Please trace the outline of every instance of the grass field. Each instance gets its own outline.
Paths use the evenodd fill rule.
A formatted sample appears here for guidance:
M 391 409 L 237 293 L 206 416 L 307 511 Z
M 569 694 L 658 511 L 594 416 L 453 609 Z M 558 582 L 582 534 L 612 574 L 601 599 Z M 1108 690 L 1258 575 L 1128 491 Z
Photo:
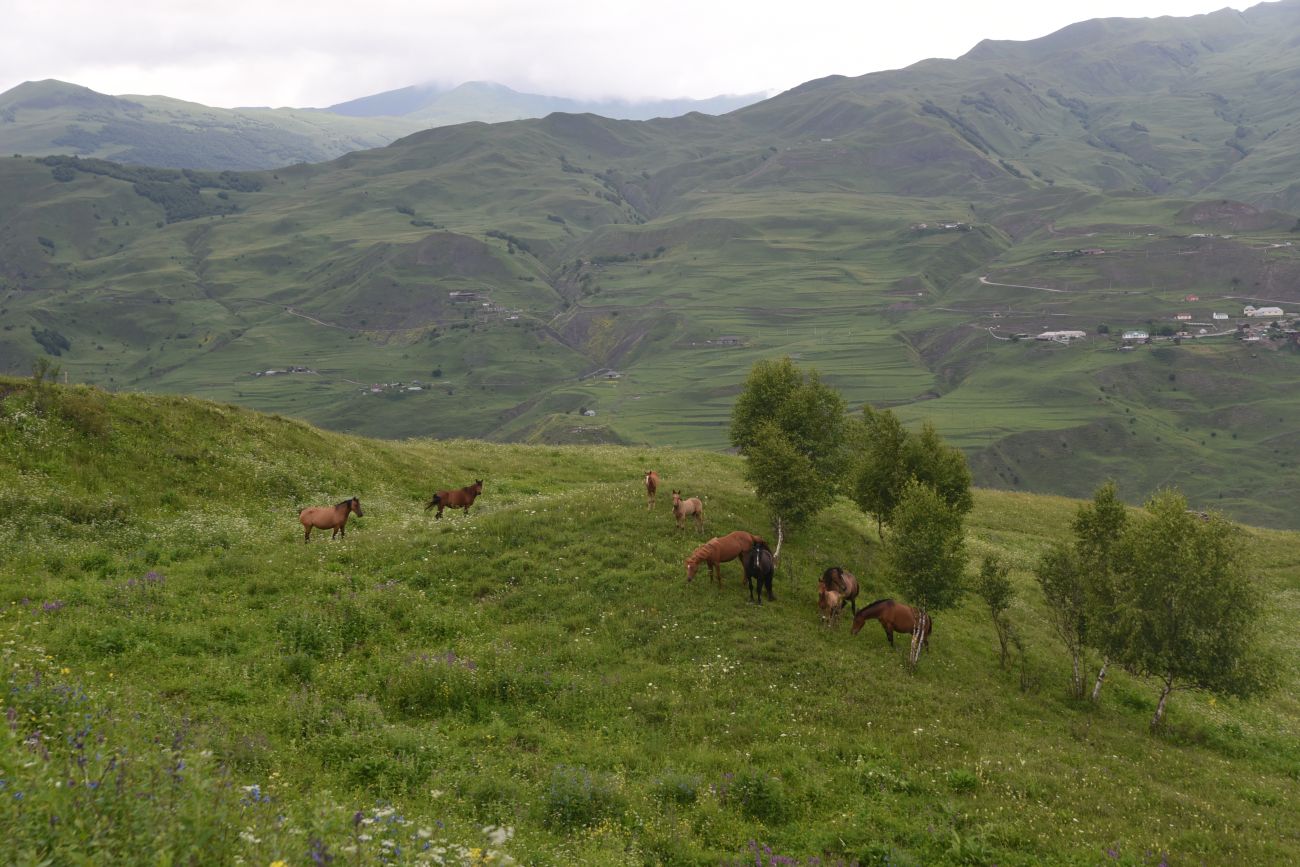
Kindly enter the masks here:
M 0 475 L 4 493 L 0 595 L 8 722 L 0 753 L 0 824 L 13 862 L 365 863 L 717 864 L 846 862 L 903 864 L 1290 863 L 1300 857 L 1294 797 L 1300 766 L 1295 740 L 1300 663 L 1290 632 L 1300 600 L 1294 533 L 1250 530 L 1255 578 L 1267 594 L 1267 650 L 1280 661 L 1281 689 L 1250 704 L 1178 693 L 1164 734 L 1146 733 L 1156 687 L 1117 672 L 1096 708 L 1067 699 L 1069 660 L 1048 629 L 1031 569 L 1040 551 L 1066 533 L 1074 500 L 980 490 L 966 532 L 973 556 L 996 553 L 1011 563 L 1018 596 L 1011 611 L 1028 647 L 1023 673 L 999 670 L 991 623 L 974 601 L 937 617 L 932 649 L 913 678 L 874 624 L 857 637 L 818 625 L 814 584 L 823 567 L 839 562 L 860 576 L 867 600 L 894 594 L 872 566 L 878 547 L 873 524 L 842 500 L 783 548 L 774 604 L 747 606 L 735 564 L 724 565 L 724 587 L 685 582 L 681 561 L 697 540 L 674 530 L 665 499 L 648 512 L 639 476 L 652 465 L 668 487 L 704 497 L 708 532 L 764 528 L 763 514 L 742 480 L 739 459 L 706 452 L 647 448 L 497 445 L 471 441 L 372 441 L 321 431 L 295 421 L 187 398 L 116 394 L 1 380 Z M 296 509 L 357 494 L 364 506 L 343 540 L 302 542 Z M 434 521 L 421 508 L 432 489 L 486 480 L 475 510 Z

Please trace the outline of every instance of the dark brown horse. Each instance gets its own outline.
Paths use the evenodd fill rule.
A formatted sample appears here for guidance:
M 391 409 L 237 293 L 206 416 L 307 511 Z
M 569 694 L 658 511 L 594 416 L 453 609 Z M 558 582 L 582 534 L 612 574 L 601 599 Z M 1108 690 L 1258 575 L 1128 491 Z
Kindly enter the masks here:
M 440 519 L 444 508 L 463 508 L 466 514 L 482 490 L 483 480 L 476 480 L 474 484 L 456 490 L 440 491 L 436 492 L 425 507 L 426 512 L 437 505 L 435 520 Z
M 743 555 L 742 564 L 750 601 L 761 605 L 764 587 L 766 589 L 768 601 L 774 601 L 773 589 L 773 580 L 775 561 L 772 552 L 763 540 L 756 538 L 750 550 Z
M 659 482 L 659 475 L 653 470 L 646 470 L 644 479 L 647 495 L 647 510 L 651 510 L 654 506 L 656 502 L 656 495 Z
M 759 537 L 745 531 L 735 531 L 723 537 L 715 537 L 694 550 L 685 561 L 688 581 L 692 581 L 700 562 L 708 563 L 710 577 L 715 577 L 720 588 L 722 582 L 720 565 L 743 555 L 749 551 L 756 542 L 765 542 Z
M 918 617 L 922 616 L 920 611 L 914 607 L 895 602 L 893 599 L 882 599 L 872 603 L 856 614 L 851 632 L 855 636 L 868 619 L 878 619 L 881 623 L 891 647 L 894 646 L 894 632 L 913 634 Z M 923 648 L 928 650 L 930 633 L 932 628 L 932 619 L 925 614 L 921 638 Z
M 693 516 L 697 532 L 703 532 L 702 501 L 698 498 L 683 499 L 678 491 L 674 490 L 672 493 L 673 513 L 678 529 L 684 529 L 686 516 Z
M 859 590 L 859 583 L 854 575 L 841 567 L 835 566 L 827 569 L 820 580 L 827 588 L 841 594 L 841 608 L 845 602 L 851 606 L 852 613 L 856 614 L 856 600 Z
M 300 521 L 305 530 L 304 543 L 309 542 L 311 530 L 315 528 L 333 530 L 331 540 L 336 536 L 345 536 L 345 526 L 350 514 L 354 513 L 359 517 L 364 516 L 359 499 L 355 496 L 332 507 L 310 507 L 302 509 L 299 515 Z

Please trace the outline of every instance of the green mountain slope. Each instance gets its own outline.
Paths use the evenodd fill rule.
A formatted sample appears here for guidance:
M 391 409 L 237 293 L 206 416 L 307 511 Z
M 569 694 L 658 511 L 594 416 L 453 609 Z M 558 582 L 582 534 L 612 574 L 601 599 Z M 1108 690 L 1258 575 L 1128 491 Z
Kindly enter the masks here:
M 1245 305 L 1300 307 L 1294 194 L 1278 184 L 1279 167 L 1297 164 L 1287 130 L 1300 113 L 1293 91 L 1256 84 L 1287 77 L 1300 3 L 1286 2 L 1193 18 L 1085 23 L 1031 44 L 984 43 L 964 58 L 852 79 L 822 79 L 732 114 L 630 122 L 583 115 L 433 129 L 329 162 L 249 175 L 151 174 L 88 162 L 0 159 L 0 367 L 20 373 L 48 351 L 72 378 L 116 388 L 196 393 L 374 436 L 472 436 L 513 441 L 595 440 L 724 448 L 731 400 L 755 359 L 787 353 L 820 370 L 851 402 L 891 405 L 910 423 L 929 417 L 967 451 L 983 485 L 1083 495 L 1109 474 L 1136 500 L 1160 485 L 1179 483 L 1194 501 L 1264 525 L 1297 526 L 1287 501 L 1300 422 L 1296 345 L 1289 315 L 1248 336 Z M 1086 330 L 1088 340 L 1070 345 L 1012 338 L 1052 330 Z M 1121 332 L 1146 329 L 1155 341 L 1121 352 Z
M 1269 597 L 1265 632 L 1281 678 L 1277 695 L 1251 704 L 1177 693 L 1164 735 L 1146 734 L 1156 686 L 1114 672 L 1096 708 L 1068 701 L 1069 660 L 1050 631 L 1030 568 L 1051 541 L 1065 536 L 1076 502 L 980 490 L 966 531 L 971 552 L 1005 557 L 1018 594 L 1010 613 L 1029 650 L 1024 675 L 1002 669 L 987 612 L 973 602 L 937 617 L 931 649 L 912 678 L 874 623 L 856 637 L 818 624 L 814 582 L 826 564 L 843 563 L 861 578 L 863 602 L 897 592 L 878 578 L 874 526 L 842 501 L 783 547 L 773 604 L 748 606 L 735 563 L 724 564 L 724 586 L 684 582 L 682 560 L 699 539 L 675 529 L 665 503 L 647 512 L 640 476 L 655 466 L 666 486 L 702 495 L 710 534 L 764 522 L 735 457 L 675 449 L 527 446 L 464 441 L 373 441 L 327 432 L 293 421 L 188 398 L 58 388 L 0 379 L 0 615 L 11 735 L 0 740 L 0 828 L 16 861 L 151 860 L 420 863 L 431 854 L 473 864 L 492 849 L 522 863 L 770 863 L 771 857 L 898 863 L 1289 863 L 1297 858 L 1291 794 L 1300 765 L 1295 739 L 1300 662 L 1288 634 L 1300 588 L 1294 533 L 1250 531 L 1255 574 Z M 341 540 L 302 542 L 297 509 L 358 495 L 364 507 Z M 422 507 L 432 489 L 485 479 L 474 511 L 433 521 Z

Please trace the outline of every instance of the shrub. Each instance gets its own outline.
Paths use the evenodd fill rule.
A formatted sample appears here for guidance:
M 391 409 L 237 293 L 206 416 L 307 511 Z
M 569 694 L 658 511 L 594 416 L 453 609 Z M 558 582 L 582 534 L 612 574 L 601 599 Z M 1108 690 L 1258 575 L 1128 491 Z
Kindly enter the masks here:
M 544 798 L 544 823 L 555 830 L 567 830 L 591 825 L 603 818 L 614 816 L 622 810 L 623 800 L 613 780 L 605 776 L 595 776 L 585 768 L 560 765 L 554 769 Z

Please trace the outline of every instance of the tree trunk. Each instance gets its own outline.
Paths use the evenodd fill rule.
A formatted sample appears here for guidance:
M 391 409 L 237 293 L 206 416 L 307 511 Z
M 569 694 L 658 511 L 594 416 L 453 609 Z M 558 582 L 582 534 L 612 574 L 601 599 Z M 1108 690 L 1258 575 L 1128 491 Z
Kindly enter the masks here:
M 1097 677 L 1091 696 L 1091 700 L 1095 703 L 1098 702 L 1104 679 L 1105 679 L 1109 663 L 1109 658 L 1104 658 Z
M 1081 698 L 1084 692 L 1079 650 L 1076 648 L 1072 648 L 1072 693 L 1075 698 Z
M 783 521 L 778 517 L 776 521 L 777 539 L 777 543 L 775 551 L 773 553 L 774 567 L 779 560 L 783 537 Z
M 927 619 L 926 609 L 919 609 L 919 614 L 914 625 L 909 652 L 908 661 L 909 673 L 914 673 L 918 665 L 921 651 L 923 647 L 923 629 Z
M 1150 725 L 1151 731 L 1154 732 L 1158 730 L 1162 724 L 1168 695 L 1172 692 L 1172 686 L 1173 678 L 1171 676 L 1166 678 L 1160 696 L 1156 710 Z

